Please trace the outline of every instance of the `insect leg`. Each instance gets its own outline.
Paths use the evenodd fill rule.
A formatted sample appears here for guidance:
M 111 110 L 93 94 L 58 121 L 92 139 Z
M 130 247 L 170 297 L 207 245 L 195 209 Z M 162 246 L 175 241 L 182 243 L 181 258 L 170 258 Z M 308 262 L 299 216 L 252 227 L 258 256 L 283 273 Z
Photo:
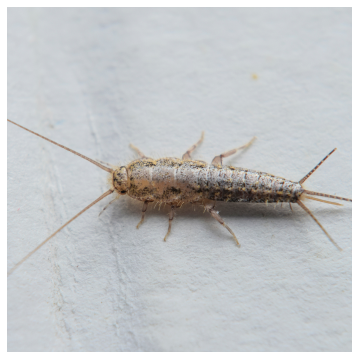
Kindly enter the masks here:
M 183 160 L 186 160 L 191 159 L 191 154 L 202 141 L 203 141 L 204 137 L 204 132 L 202 132 L 200 140 L 195 144 L 192 146 L 190 148 L 182 157 Z
M 171 208 L 169 215 L 169 225 L 167 233 L 164 238 L 164 240 L 165 242 L 167 238 L 170 233 L 171 229 L 172 221 L 174 217 L 174 210 L 175 206 L 172 205 Z
M 213 165 L 222 165 L 222 159 L 226 157 L 228 157 L 234 154 L 239 150 L 244 149 L 248 147 L 253 143 L 256 138 L 257 137 L 253 137 L 248 143 L 244 145 L 226 152 L 218 156 L 214 157 L 214 158 L 211 163 Z
M 133 150 L 137 152 L 138 156 L 142 159 L 146 158 L 148 157 L 144 155 L 138 148 L 131 144 L 130 145 L 130 146 Z
M 206 206 L 205 204 L 205 209 L 211 214 L 214 219 L 215 219 L 222 225 L 231 233 L 235 240 L 237 245 L 240 246 L 240 243 L 239 243 L 237 238 L 232 230 L 226 225 L 224 221 L 220 216 L 218 212 L 214 210 L 215 205 L 213 204 L 207 204 Z
M 116 198 L 110 201 L 101 211 L 98 216 L 100 217 L 100 216 L 108 207 L 109 206 L 116 200 L 117 200 L 117 196 Z
M 145 215 L 145 213 L 147 209 L 149 201 L 145 201 L 142 209 L 142 216 L 140 221 L 137 225 L 136 228 L 139 229 L 140 225 L 143 223 Z

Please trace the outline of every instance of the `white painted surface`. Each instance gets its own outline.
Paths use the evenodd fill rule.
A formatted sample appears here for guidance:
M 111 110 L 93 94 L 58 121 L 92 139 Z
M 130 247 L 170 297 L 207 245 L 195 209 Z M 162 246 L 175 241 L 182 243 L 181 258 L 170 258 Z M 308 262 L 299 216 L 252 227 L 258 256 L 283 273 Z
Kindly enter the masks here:
M 244 143 L 254 135 L 259 138 L 249 150 L 226 161 L 230 164 L 264 171 L 295 180 L 304 176 L 335 146 L 339 150 L 305 183 L 309 189 L 351 197 L 351 9 L 13 9 L 8 9 L 8 118 L 92 158 L 124 164 L 135 157 L 128 146 L 130 142 L 151 156 L 180 156 L 206 131 L 204 144 L 195 152 L 195 158 L 210 161 L 215 155 Z M 111 206 L 99 219 L 98 213 L 108 200 L 96 205 L 54 238 L 8 278 L 8 351 L 351 351 L 351 204 L 341 208 L 309 202 L 308 206 L 344 250 L 338 252 L 308 215 L 295 205 L 293 214 L 288 207 L 242 204 L 218 205 L 220 213 L 239 238 L 243 248 L 237 248 L 228 232 L 206 214 L 188 207 L 177 211 L 168 243 L 162 241 L 167 229 L 167 209 L 150 209 L 141 230 L 135 230 L 143 204 L 124 199 Z M 8 268 L 12 266 L 57 228 L 105 191 L 107 174 L 91 164 L 8 123 Z

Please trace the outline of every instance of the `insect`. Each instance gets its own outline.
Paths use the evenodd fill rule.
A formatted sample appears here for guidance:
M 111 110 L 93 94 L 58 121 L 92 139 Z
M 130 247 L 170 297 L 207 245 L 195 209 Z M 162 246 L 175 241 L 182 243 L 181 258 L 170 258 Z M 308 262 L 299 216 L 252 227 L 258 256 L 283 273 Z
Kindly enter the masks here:
M 211 216 L 229 231 L 238 246 L 240 246 L 237 237 L 215 209 L 215 201 L 270 203 L 286 202 L 290 205 L 295 202 L 308 213 L 319 226 L 331 242 L 340 250 L 341 249 L 311 212 L 303 203 L 303 198 L 341 206 L 339 203 L 321 199 L 316 197 L 324 197 L 351 202 L 351 199 L 307 190 L 301 186 L 336 149 L 332 150 L 323 160 L 298 182 L 292 181 L 266 173 L 237 167 L 223 165 L 223 159 L 232 155 L 238 151 L 249 147 L 253 142 L 255 137 L 246 144 L 214 157 L 210 165 L 203 161 L 192 160 L 191 155 L 198 145 L 203 141 L 204 132 L 198 142 L 189 148 L 184 154 L 181 159 L 169 157 L 156 160 L 145 156 L 137 147 L 130 145 L 136 152 L 139 158 L 124 166 L 116 166 L 100 161 L 93 160 L 73 150 L 51 140 L 12 121 L 7 121 L 64 149 L 90 162 L 109 173 L 110 189 L 104 193 L 68 221 L 41 243 L 12 268 L 8 271 L 8 276 L 26 260 L 60 231 L 92 206 L 114 192 L 119 196 L 126 195 L 143 202 L 142 215 L 137 228 L 143 223 L 148 204 L 152 202 L 163 204 L 170 206 L 168 230 L 164 238 L 165 242 L 170 233 L 175 209 L 186 203 L 190 203 L 203 206 L 205 211 L 209 212 Z M 103 211 L 114 201 L 119 197 L 117 197 L 104 207 Z

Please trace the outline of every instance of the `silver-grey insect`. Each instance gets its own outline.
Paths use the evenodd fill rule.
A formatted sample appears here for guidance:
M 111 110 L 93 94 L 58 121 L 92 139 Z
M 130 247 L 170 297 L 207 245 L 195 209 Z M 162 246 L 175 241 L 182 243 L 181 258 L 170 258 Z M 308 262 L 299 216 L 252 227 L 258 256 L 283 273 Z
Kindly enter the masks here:
M 187 150 L 181 158 L 166 158 L 154 159 L 146 157 L 138 148 L 131 146 L 137 153 L 139 158 L 124 166 L 116 166 L 99 161 L 95 161 L 81 154 L 32 131 L 12 121 L 8 121 L 44 139 L 89 161 L 110 174 L 109 181 L 111 188 L 77 214 L 46 239 L 11 269 L 9 270 L 8 275 L 61 230 L 92 206 L 110 194 L 115 193 L 119 196 L 126 195 L 143 202 L 142 216 L 137 228 L 142 224 L 149 203 L 154 202 L 170 206 L 168 230 L 164 238 L 165 241 L 170 233 L 175 209 L 186 203 L 203 206 L 214 218 L 230 232 L 238 246 L 239 243 L 234 233 L 223 220 L 215 209 L 215 201 L 238 202 L 273 203 L 284 202 L 297 203 L 313 218 L 333 244 L 340 250 L 340 248 L 302 201 L 305 198 L 335 205 L 341 204 L 317 198 L 312 196 L 326 197 L 351 202 L 352 200 L 347 198 L 306 190 L 301 186 L 309 177 L 336 149 L 332 150 L 319 164 L 298 182 L 292 181 L 266 173 L 243 168 L 223 165 L 222 160 L 247 147 L 253 142 L 255 138 L 246 144 L 217 156 L 208 164 L 202 161 L 192 160 L 191 155 L 194 150 L 203 140 L 203 132 L 199 141 Z

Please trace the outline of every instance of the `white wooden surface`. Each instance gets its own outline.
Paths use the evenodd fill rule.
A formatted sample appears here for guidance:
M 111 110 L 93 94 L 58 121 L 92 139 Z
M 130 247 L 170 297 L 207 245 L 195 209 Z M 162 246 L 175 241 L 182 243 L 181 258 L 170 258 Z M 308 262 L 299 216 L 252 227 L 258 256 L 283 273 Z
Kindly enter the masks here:
M 308 189 L 351 197 L 351 9 L 13 9 L 8 9 L 8 118 L 95 159 L 124 164 L 134 158 L 128 143 L 133 143 L 149 156 L 180 156 L 206 131 L 204 143 L 193 156 L 210 162 L 215 155 L 244 143 L 254 135 L 259 138 L 249 150 L 230 159 L 225 163 L 264 171 L 295 180 L 302 178 L 335 146 L 339 150 L 305 183 Z M 221 214 L 243 245 L 238 249 L 227 231 L 200 210 L 187 207 L 177 211 L 168 243 L 163 242 L 168 223 L 166 208 L 150 209 L 141 230 L 134 228 L 140 218 L 142 204 L 123 198 L 112 206 L 98 219 L 98 213 L 108 200 L 96 205 L 54 238 L 8 278 L 8 351 L 351 351 L 351 203 L 341 208 L 309 202 L 308 206 L 344 250 L 338 252 L 309 216 L 295 205 L 293 214 L 288 207 L 243 204 L 218 205 Z M 8 123 L 8 269 L 57 228 L 107 189 L 107 174 L 91 164 Z

